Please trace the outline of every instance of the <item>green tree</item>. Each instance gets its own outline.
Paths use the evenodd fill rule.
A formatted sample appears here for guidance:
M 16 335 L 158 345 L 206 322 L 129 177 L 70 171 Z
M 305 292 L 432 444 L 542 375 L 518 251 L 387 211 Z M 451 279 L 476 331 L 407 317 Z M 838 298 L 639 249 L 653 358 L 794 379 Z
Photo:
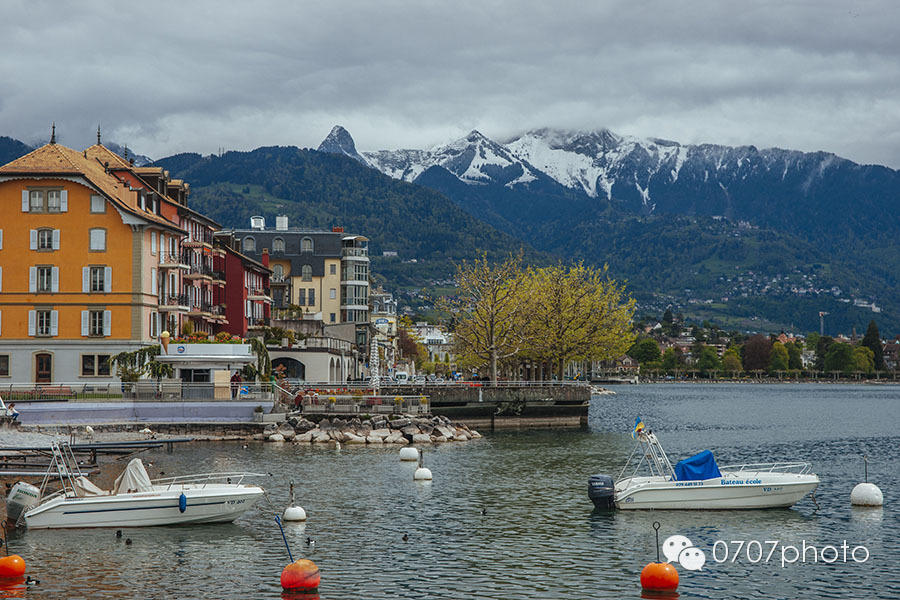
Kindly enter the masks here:
M 826 356 L 830 347 L 834 344 L 834 340 L 829 336 L 820 336 L 816 341 L 815 352 L 816 350 L 816 369 L 821 370 L 827 370 L 825 363 Z
M 854 370 L 853 351 L 853 347 L 848 344 L 840 342 L 832 342 L 829 346 L 824 358 L 824 370 L 829 372 L 838 371 L 849 373 Z
M 873 354 L 874 370 L 884 370 L 885 366 L 883 356 L 883 346 L 878 328 L 874 320 L 871 320 L 861 344 L 871 350 Z
M 788 368 L 792 370 L 798 370 L 802 369 L 802 350 L 799 343 L 789 342 L 785 344 L 788 354 Z
M 660 360 L 661 354 L 658 342 L 651 338 L 641 338 L 635 342 L 627 352 L 628 356 L 638 361 L 642 365 Z
M 161 349 L 160 345 L 153 345 L 137 349 L 138 350 L 121 352 L 115 355 L 110 358 L 110 364 L 115 366 L 117 375 L 123 383 L 132 383 L 137 381 L 144 375 L 148 373 L 149 363 L 158 361 L 153 360 L 160 353 Z
M 668 347 L 662 356 L 661 365 L 664 370 L 671 371 L 684 365 L 684 358 L 682 353 L 677 347 Z
M 698 357 L 696 365 L 698 369 L 704 372 L 709 372 L 715 370 L 720 370 L 722 366 L 717 353 L 714 347 L 704 345 L 701 349 Z
M 872 350 L 866 346 L 861 345 L 853 347 L 852 358 L 852 370 L 865 373 L 866 374 L 871 374 L 875 372 L 874 359 L 874 354 Z
M 732 374 L 737 374 L 743 371 L 743 367 L 741 362 L 740 353 L 736 347 L 731 347 L 726 350 L 723 356 L 722 361 L 723 370 Z
M 789 354 L 785 345 L 778 341 L 777 341 L 772 344 L 768 368 L 770 373 L 774 373 L 780 371 L 786 371 L 789 367 Z

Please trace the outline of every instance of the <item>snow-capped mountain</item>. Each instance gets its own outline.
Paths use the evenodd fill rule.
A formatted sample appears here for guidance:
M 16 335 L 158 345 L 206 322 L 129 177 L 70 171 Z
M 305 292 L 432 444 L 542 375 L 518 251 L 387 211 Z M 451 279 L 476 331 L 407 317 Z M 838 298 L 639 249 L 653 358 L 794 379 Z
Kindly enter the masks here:
M 342 154 L 355 159 L 368 166 L 371 166 L 367 160 L 357 152 L 353 138 L 345 128 L 339 125 L 335 125 L 327 137 L 321 143 L 316 150 L 323 152 L 335 154 Z
M 437 166 L 445 169 L 467 184 L 498 184 L 510 187 L 535 181 L 547 177 L 526 161 L 518 157 L 506 147 L 486 137 L 475 129 L 465 137 L 445 145 L 436 147 L 430 150 L 408 150 L 386 151 L 363 153 L 365 157 L 372 166 L 393 177 L 409 181 L 414 181 L 429 168 Z

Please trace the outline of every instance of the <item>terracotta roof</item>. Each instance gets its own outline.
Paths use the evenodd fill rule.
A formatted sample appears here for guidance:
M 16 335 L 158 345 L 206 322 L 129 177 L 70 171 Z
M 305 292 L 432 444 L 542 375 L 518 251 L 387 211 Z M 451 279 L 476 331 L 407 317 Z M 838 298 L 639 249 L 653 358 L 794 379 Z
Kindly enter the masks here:
M 131 189 L 113 174 L 107 172 L 98 157 L 103 155 L 105 163 L 106 155 L 100 149 L 106 150 L 110 157 L 117 156 L 101 146 L 93 146 L 83 153 L 58 144 L 47 144 L 28 154 L 0 167 L 0 175 L 81 175 L 85 179 L 119 208 L 148 221 L 179 231 L 184 231 L 166 218 L 141 210 L 138 204 L 139 195 L 137 191 Z M 127 162 L 120 158 L 121 162 L 127 166 Z
M 101 163 L 108 162 L 111 168 L 121 168 L 130 169 L 132 168 L 129 162 L 119 155 L 113 152 L 101 144 L 96 144 L 87 148 L 85 151 L 88 155 L 88 158 L 97 158 Z

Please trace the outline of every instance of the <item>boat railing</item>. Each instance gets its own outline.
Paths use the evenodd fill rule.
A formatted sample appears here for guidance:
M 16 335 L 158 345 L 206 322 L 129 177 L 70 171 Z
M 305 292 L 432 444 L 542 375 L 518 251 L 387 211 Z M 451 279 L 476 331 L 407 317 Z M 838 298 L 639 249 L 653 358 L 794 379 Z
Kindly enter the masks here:
M 810 472 L 811 468 L 811 463 L 798 461 L 796 462 L 751 463 L 736 464 L 734 465 L 724 465 L 719 467 L 720 471 L 731 473 L 763 472 L 772 473 L 783 473 L 804 474 Z
M 151 482 L 154 486 L 164 486 L 168 489 L 173 486 L 186 485 L 193 485 L 220 484 L 224 483 L 231 484 L 241 484 L 244 478 L 249 477 L 264 477 L 266 474 L 246 472 L 211 472 L 205 473 L 152 479 Z

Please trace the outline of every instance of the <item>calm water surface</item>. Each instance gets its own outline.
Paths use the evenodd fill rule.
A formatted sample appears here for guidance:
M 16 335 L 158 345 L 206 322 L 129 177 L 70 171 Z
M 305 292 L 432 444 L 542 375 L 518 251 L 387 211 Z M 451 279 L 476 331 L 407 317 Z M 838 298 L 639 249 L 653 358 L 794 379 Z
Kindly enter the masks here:
M 144 455 L 152 476 L 210 470 L 244 470 L 271 472 L 264 484 L 279 513 L 286 506 L 289 479 L 298 483 L 299 501 L 310 515 L 307 524 L 286 527 L 295 557 L 312 558 L 322 570 L 321 599 L 414 598 L 570 599 L 640 597 L 639 572 L 656 556 L 652 522 L 661 521 L 661 539 L 676 533 L 688 536 L 708 557 L 702 572 L 679 570 L 681 598 L 900 598 L 897 564 L 900 529 L 894 508 L 898 499 L 900 386 L 689 385 L 617 386 L 617 395 L 593 398 L 588 429 L 498 433 L 470 443 L 447 444 L 426 450 L 425 459 L 435 476 L 431 485 L 412 482 L 413 465 L 398 462 L 396 447 L 331 448 L 266 444 L 194 444 Z M 30 573 L 42 581 L 37 587 L 8 586 L 0 595 L 43 598 L 281 598 L 279 574 L 288 560 L 270 506 L 263 500 L 232 525 L 125 529 L 133 544 L 127 546 L 109 530 L 37 531 L 14 533 L 9 549 L 27 558 Z M 741 461 L 810 460 L 823 482 L 816 495 L 819 509 L 807 497 L 792 509 L 761 511 L 594 512 L 585 492 L 587 476 L 599 472 L 616 475 L 631 449 L 630 428 L 637 414 L 658 434 L 672 461 L 711 447 L 721 464 Z M 736 562 L 714 563 L 711 550 L 716 540 L 776 540 L 789 545 L 865 545 L 871 555 L 867 562 L 811 563 L 781 566 L 779 550 L 767 562 L 752 564 L 744 554 Z M 850 489 L 863 478 L 861 453 L 870 456 L 869 477 L 885 492 L 884 510 L 852 509 L 849 504 Z M 317 541 L 311 553 L 304 542 L 308 536 Z

